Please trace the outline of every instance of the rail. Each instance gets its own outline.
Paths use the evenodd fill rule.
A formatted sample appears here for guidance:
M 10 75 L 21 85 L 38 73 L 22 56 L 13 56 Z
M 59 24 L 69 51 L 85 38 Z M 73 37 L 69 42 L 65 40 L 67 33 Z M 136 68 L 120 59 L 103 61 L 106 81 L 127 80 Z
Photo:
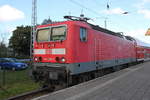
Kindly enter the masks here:
M 54 92 L 49 88 L 43 88 L 41 89 L 35 90 L 30 92 L 24 93 L 20 95 L 15 96 L 7 99 L 8 100 L 29 100 L 35 98 L 35 97 L 43 95 L 49 93 Z

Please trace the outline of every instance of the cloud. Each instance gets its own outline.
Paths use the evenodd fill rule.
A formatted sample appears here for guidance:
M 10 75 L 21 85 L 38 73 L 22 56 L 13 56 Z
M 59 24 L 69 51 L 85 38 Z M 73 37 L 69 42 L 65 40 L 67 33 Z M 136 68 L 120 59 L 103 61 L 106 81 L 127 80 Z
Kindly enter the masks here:
M 12 7 L 9 5 L 2 5 L 4 6 L 0 6 L 0 22 L 5 21 L 12 21 L 20 19 L 23 19 L 25 17 L 23 12 L 17 9 Z
M 110 14 L 121 14 L 125 12 L 123 9 L 119 8 L 113 8 L 115 9 L 106 10 L 102 11 L 103 13 Z
M 141 14 L 145 17 L 143 18 L 150 19 L 150 10 L 146 9 L 146 7 L 148 7 L 150 3 L 150 0 L 140 0 L 140 2 L 138 2 L 138 3 L 134 5 L 138 10 L 137 11 L 138 14 Z
M 150 19 L 150 10 L 145 9 L 142 9 L 138 10 L 139 15 L 140 14 L 143 14 L 145 18 Z
M 0 27 L 1 25 L 0 30 L 0 40 L 1 42 L 4 38 L 4 42 L 7 46 L 8 45 L 10 37 L 11 37 L 13 32 L 16 28 L 15 26 L 7 25 L 9 24 L 4 24 L 2 28 L 1 24 Z
M 147 30 L 145 29 L 134 29 L 136 30 L 132 30 L 126 31 L 126 34 L 124 35 L 128 35 L 138 39 L 138 40 L 142 41 L 146 43 L 149 43 L 150 45 L 150 36 L 145 36 L 145 34 Z
M 150 2 L 150 0 L 143 0 L 144 3 L 146 3 Z
M 17 27 L 7 26 L 5 31 L 9 33 L 12 33 L 16 28 Z
M 141 1 L 134 5 L 134 6 L 139 9 L 144 9 L 146 4 L 149 5 L 150 1 L 150 0 L 139 0 Z

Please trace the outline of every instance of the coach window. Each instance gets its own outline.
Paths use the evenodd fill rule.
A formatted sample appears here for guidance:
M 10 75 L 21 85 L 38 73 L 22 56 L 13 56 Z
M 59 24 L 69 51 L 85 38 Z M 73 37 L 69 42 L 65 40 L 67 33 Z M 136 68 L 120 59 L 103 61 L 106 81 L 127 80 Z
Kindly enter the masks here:
M 87 29 L 82 27 L 80 29 L 80 39 L 82 42 L 86 42 L 87 40 Z

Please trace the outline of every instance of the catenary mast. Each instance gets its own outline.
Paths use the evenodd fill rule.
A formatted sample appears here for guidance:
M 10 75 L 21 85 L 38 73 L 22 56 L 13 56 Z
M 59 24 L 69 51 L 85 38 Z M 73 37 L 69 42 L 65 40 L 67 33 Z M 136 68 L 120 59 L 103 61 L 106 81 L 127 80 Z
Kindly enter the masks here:
M 30 56 L 32 60 L 33 57 L 33 44 L 34 46 L 33 41 L 35 40 L 35 36 L 37 21 L 37 0 L 32 0 L 32 12 L 31 25 L 32 23 L 31 28 L 31 34 L 30 47 Z

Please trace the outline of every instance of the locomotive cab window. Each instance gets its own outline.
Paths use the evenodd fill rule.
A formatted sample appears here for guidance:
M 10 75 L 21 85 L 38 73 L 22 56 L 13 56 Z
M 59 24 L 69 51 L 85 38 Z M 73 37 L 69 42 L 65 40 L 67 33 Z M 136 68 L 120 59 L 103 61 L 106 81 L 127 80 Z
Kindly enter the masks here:
M 66 27 L 65 26 L 62 26 L 58 27 L 52 27 L 51 32 L 51 40 L 54 41 L 61 40 L 65 40 L 66 36 Z
M 49 41 L 49 28 L 45 28 L 47 29 L 42 29 L 37 31 L 37 40 L 38 42 Z
M 87 40 L 87 29 L 82 27 L 80 29 L 80 41 L 82 42 L 86 42 Z
M 53 41 L 61 40 L 65 40 L 66 38 L 66 26 L 54 26 L 56 27 L 52 27 L 43 29 L 39 29 L 37 32 L 37 36 L 36 37 L 38 42 Z

